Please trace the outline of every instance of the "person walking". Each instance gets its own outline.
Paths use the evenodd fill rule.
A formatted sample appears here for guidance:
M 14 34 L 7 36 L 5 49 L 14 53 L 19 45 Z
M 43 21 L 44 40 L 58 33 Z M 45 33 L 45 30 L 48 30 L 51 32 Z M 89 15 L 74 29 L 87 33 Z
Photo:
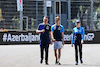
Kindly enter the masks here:
M 73 28 L 73 31 L 72 42 L 72 46 L 71 44 L 72 48 L 74 43 L 75 49 L 75 55 L 76 61 L 76 65 L 78 65 L 78 47 L 79 47 L 80 61 L 82 63 L 83 63 L 82 58 L 82 45 L 84 42 L 84 29 L 85 28 L 81 27 L 81 24 L 79 20 L 76 20 L 76 24 L 75 22 L 76 26 L 77 27 Z
M 48 58 L 49 46 L 50 40 L 52 45 L 52 41 L 50 39 L 51 31 L 51 27 L 48 23 L 48 17 L 45 16 L 43 19 L 43 23 L 40 23 L 36 31 L 38 33 L 40 33 L 40 44 L 41 58 L 40 62 L 42 65 L 43 61 L 44 56 L 43 58 L 44 52 L 44 48 L 45 50 L 45 64 L 48 65 Z
M 54 43 L 54 50 L 56 61 L 55 63 L 60 65 L 62 64 L 58 61 L 60 61 L 61 53 L 62 43 L 64 46 L 64 28 L 60 23 L 60 19 L 58 15 L 56 18 L 55 16 L 55 23 L 56 24 L 52 25 L 51 30 L 51 37 Z M 57 49 L 58 51 L 59 54 L 57 54 Z M 58 55 L 58 56 L 57 57 L 57 55 Z

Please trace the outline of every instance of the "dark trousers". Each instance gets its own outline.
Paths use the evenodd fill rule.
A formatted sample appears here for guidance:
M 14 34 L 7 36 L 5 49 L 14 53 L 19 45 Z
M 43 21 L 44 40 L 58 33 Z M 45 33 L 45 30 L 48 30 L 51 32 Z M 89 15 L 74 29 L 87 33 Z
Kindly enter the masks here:
M 40 49 L 41 55 L 41 59 L 43 59 L 44 57 L 44 51 L 45 49 L 45 61 L 48 62 L 48 56 L 49 48 L 49 44 L 41 44 Z
M 80 44 L 75 44 L 75 56 L 77 63 L 78 61 L 78 47 L 79 49 L 80 60 L 82 60 L 82 45 Z
M 78 62 L 78 52 L 79 50 L 80 60 L 82 60 L 82 50 L 81 39 L 81 35 L 80 34 L 76 34 L 75 47 L 75 54 L 76 62 Z

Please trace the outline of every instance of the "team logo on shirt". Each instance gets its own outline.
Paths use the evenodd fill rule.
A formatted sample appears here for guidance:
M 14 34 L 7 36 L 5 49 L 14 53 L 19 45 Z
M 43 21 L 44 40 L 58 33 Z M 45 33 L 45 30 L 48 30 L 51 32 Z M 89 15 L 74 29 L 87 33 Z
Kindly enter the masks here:
M 46 26 L 46 29 L 49 30 L 49 26 Z
M 61 27 L 59 25 L 58 30 L 61 30 Z

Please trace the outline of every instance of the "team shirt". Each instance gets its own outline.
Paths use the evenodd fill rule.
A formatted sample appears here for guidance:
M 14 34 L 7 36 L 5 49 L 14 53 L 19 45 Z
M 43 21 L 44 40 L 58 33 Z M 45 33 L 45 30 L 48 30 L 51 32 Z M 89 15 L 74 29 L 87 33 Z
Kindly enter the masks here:
M 44 23 L 40 23 L 38 27 L 38 30 L 43 30 L 44 28 L 45 32 L 44 33 L 40 33 L 40 39 L 41 43 L 47 43 L 47 45 L 50 41 L 49 33 L 51 30 L 51 26 L 49 24 L 45 25 Z
M 57 26 L 55 23 L 53 26 L 52 24 L 51 31 L 52 33 L 53 31 L 54 39 L 57 41 L 62 41 L 62 34 L 60 33 L 64 33 L 64 27 L 61 25 Z
M 82 27 L 78 27 L 80 28 L 75 27 L 74 29 L 73 27 L 73 33 L 72 40 L 72 44 L 74 44 L 76 39 L 75 36 L 78 34 L 80 34 L 82 38 L 81 38 L 83 42 L 84 40 L 84 28 Z

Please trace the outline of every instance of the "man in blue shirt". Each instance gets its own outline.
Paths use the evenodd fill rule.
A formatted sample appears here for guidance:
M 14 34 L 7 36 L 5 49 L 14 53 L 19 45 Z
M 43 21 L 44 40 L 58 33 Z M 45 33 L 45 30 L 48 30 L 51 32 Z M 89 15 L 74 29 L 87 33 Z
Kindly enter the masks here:
M 77 46 L 79 46 L 80 59 L 80 62 L 83 63 L 82 58 L 82 45 L 84 41 L 84 28 L 79 25 L 81 24 L 79 20 L 77 20 L 76 23 L 76 27 L 74 28 L 73 29 L 72 44 L 72 48 L 74 43 L 75 47 L 75 53 L 76 61 L 76 65 L 78 65 L 78 50 Z
M 40 23 L 37 30 L 35 31 L 38 33 L 40 33 L 40 44 L 41 54 L 41 58 L 40 62 L 42 65 L 43 61 L 43 57 L 44 51 L 45 48 L 45 62 L 48 66 L 48 50 L 50 41 L 51 27 L 48 23 L 48 17 L 45 16 L 43 19 L 43 23 Z M 52 45 L 52 40 L 51 43 Z
M 54 49 L 56 60 L 56 62 L 55 63 L 60 65 L 62 63 L 59 62 L 61 54 L 62 43 L 64 46 L 64 28 L 61 24 L 60 26 L 60 18 L 58 16 L 56 17 L 55 18 L 56 23 L 53 25 L 52 24 L 51 31 L 51 36 L 54 43 Z M 58 52 L 59 54 L 57 58 L 57 50 L 58 48 Z

